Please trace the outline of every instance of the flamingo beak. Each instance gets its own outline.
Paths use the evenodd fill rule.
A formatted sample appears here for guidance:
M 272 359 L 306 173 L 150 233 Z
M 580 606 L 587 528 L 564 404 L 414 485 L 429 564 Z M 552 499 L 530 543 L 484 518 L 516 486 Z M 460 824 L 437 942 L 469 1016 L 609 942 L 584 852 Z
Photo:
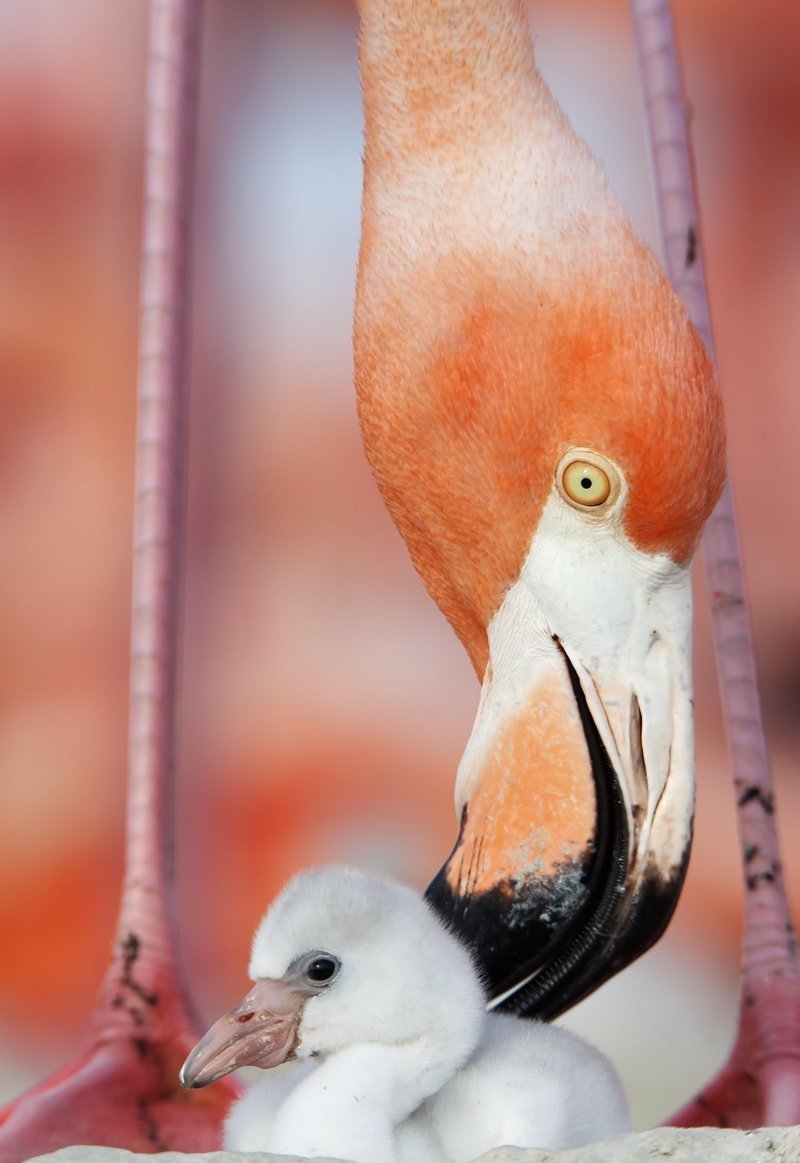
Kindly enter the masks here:
M 260 979 L 236 1007 L 219 1019 L 208 1031 L 189 1054 L 180 1071 L 181 1085 L 187 1089 L 204 1087 L 240 1067 L 250 1065 L 266 1068 L 276 1066 L 293 1056 L 297 1040 L 297 1031 L 303 1007 L 309 996 L 294 983 L 284 980 Z
M 646 950 L 662 933 L 675 907 L 688 863 L 694 804 L 694 768 L 690 663 L 691 599 L 688 570 L 663 560 L 653 567 L 631 568 L 631 560 L 614 562 L 615 549 L 589 580 L 580 562 L 561 576 L 548 555 L 541 570 L 534 553 L 489 628 L 490 653 L 476 721 L 457 776 L 456 803 L 461 828 L 452 854 L 428 889 L 428 898 L 473 950 L 489 987 L 490 1004 L 545 1018 L 556 1017 Z

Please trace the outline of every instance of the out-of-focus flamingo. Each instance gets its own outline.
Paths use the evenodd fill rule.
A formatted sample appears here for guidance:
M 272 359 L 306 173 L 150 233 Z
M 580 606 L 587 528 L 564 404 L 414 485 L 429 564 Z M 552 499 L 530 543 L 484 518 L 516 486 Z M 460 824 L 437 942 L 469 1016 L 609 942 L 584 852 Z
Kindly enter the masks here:
M 180 1064 L 197 1037 L 194 1018 L 179 967 L 174 928 L 172 807 L 177 639 L 183 497 L 188 253 L 201 5 L 192 0 L 152 0 L 148 126 L 140 332 L 129 749 L 129 784 L 125 881 L 112 958 L 85 1043 L 74 1061 L 0 1112 L 0 1160 L 9 1163 L 70 1143 L 117 1145 L 148 1152 L 172 1148 L 210 1150 L 218 1144 L 220 1123 L 233 1091 L 188 1096 L 177 1081 Z
M 739 1029 L 728 1062 L 714 1080 L 672 1120 L 683 1125 L 792 1125 L 800 1123 L 800 967 L 795 930 L 789 909 L 776 827 L 774 794 L 762 718 L 733 501 L 727 485 L 705 534 L 703 555 L 711 598 L 717 666 L 730 750 L 741 846 L 745 908 Z M 656 173 L 661 224 L 667 268 L 709 350 L 714 351 L 700 246 L 685 103 L 668 0 L 631 0 Z
M 536 69 L 524 7 L 518 1 L 411 4 L 396 0 L 361 0 L 361 56 L 366 126 L 364 217 L 355 330 L 356 378 L 364 443 L 381 491 L 424 582 L 466 647 L 483 685 L 476 722 L 457 775 L 456 805 L 461 826 L 454 850 L 428 892 L 443 914 L 468 939 L 487 972 L 494 1004 L 531 1014 L 555 1016 L 645 950 L 662 933 L 679 894 L 690 846 L 693 809 L 689 562 L 723 486 L 724 458 L 721 411 L 710 363 L 680 301 L 623 216 L 593 158 L 565 121 Z M 751 1094 L 762 1087 L 765 1118 L 797 1122 L 797 1098 L 791 1099 L 798 1030 L 759 1029 L 769 1008 L 764 974 L 745 991 L 745 1008 L 762 1003 L 729 1075 L 712 1091 L 712 1108 L 695 1107 L 683 1117 L 695 1121 L 757 1121 Z M 773 807 L 760 782 L 740 782 L 740 804 L 768 817 Z M 696 215 L 678 233 L 685 267 L 697 266 Z M 770 859 L 747 887 L 772 886 L 780 904 L 779 867 Z M 766 932 L 787 950 L 785 908 Z M 764 863 L 764 846 L 745 849 L 745 861 Z

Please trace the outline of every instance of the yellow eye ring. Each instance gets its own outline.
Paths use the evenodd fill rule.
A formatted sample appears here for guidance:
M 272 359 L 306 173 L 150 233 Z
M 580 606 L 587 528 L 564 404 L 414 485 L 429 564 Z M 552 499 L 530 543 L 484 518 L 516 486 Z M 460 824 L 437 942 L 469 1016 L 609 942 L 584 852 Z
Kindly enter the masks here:
M 600 515 L 608 511 L 615 503 L 621 493 L 621 476 L 615 466 L 601 454 L 589 449 L 572 448 L 561 458 L 556 471 L 556 485 L 563 499 L 573 507 L 587 513 Z

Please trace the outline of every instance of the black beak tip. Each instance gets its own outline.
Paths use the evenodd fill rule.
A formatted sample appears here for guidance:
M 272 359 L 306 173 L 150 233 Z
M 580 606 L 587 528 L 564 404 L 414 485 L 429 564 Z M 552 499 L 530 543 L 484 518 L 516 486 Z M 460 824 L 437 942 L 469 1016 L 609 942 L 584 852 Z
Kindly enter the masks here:
M 559 916 L 542 890 L 515 896 L 509 887 L 498 887 L 484 894 L 461 897 L 451 889 L 443 868 L 427 889 L 426 897 L 448 926 L 469 946 L 485 981 L 490 998 L 502 998 L 499 1008 L 550 1021 L 585 997 L 651 947 L 665 930 L 679 897 L 686 865 L 665 879 L 647 877 L 637 886 L 608 894 L 600 925 L 589 892 L 583 908 L 574 916 Z

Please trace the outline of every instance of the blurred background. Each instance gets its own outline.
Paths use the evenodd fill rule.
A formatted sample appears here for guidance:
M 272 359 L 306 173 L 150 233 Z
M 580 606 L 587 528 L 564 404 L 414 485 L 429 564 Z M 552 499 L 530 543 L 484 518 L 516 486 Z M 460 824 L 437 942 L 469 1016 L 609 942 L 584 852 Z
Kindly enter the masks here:
M 341 858 L 386 869 L 423 887 L 455 839 L 452 780 L 476 707 L 478 687 L 462 649 L 418 582 L 378 497 L 360 449 L 351 379 L 350 325 L 358 228 L 361 130 L 353 6 L 345 0 L 208 0 L 204 49 L 195 256 L 189 529 L 184 629 L 178 820 L 181 941 L 189 980 L 204 1021 L 243 994 L 249 937 L 263 909 L 289 874 L 311 863 Z M 114 934 L 122 862 L 136 338 L 147 9 L 139 0 L 3 0 L 0 17 L 0 1099 L 64 1063 L 84 1028 Z M 691 101 L 712 306 L 787 866 L 795 903 L 800 885 L 798 745 L 800 741 L 800 489 L 797 484 L 800 342 L 800 9 L 794 0 L 678 0 L 675 7 Z M 701 581 L 697 582 L 698 819 L 689 880 L 673 924 L 659 947 L 568 1016 L 615 1059 L 631 1090 L 637 1126 L 661 1121 L 720 1065 L 734 1034 L 741 897 L 734 816 Z M 625 0 L 537 0 L 530 7 L 541 66 L 577 128 L 600 155 L 636 226 L 657 247 L 650 177 Z

